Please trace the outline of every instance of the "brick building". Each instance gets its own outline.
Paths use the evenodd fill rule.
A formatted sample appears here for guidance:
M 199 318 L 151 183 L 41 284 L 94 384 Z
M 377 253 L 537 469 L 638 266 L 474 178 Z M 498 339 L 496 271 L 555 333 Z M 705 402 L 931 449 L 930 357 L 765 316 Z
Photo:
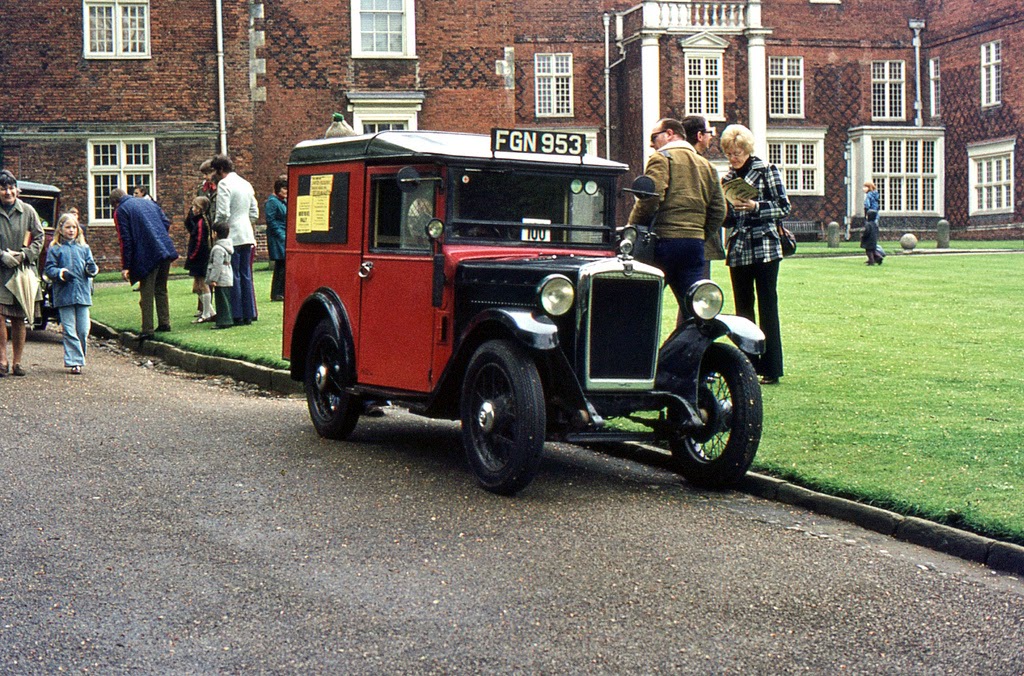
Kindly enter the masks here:
M 738 121 L 754 130 L 760 155 L 782 167 L 794 205 L 793 220 L 859 224 L 863 181 L 871 178 L 881 187 L 883 224 L 896 231 L 933 229 L 939 218 L 950 220 L 954 237 L 1020 236 L 1024 214 L 1024 158 L 1015 149 L 1024 132 L 1017 110 L 1024 104 L 1024 84 L 1013 66 L 1024 61 L 1024 17 L 1017 0 L 991 0 L 981 14 L 972 0 L 741 0 L 733 2 L 579 0 L 573 3 L 533 0 L 445 3 L 434 0 L 372 0 L 266 3 L 256 0 L 42 0 L 6 6 L 0 82 L 6 98 L 0 112 L 0 163 L 22 178 L 60 185 L 66 205 L 78 205 L 89 227 L 90 241 L 107 270 L 117 266 L 117 244 L 106 196 L 112 186 L 148 185 L 173 221 L 172 232 L 183 243 L 182 219 L 199 179 L 198 163 L 224 148 L 264 199 L 296 141 L 322 135 L 334 111 L 342 112 L 357 131 L 410 128 L 487 132 L 493 126 L 560 128 L 586 133 L 593 151 L 643 169 L 647 131 L 660 116 L 704 113 L 718 129 Z M 710 157 L 723 171 L 726 164 L 715 148 Z

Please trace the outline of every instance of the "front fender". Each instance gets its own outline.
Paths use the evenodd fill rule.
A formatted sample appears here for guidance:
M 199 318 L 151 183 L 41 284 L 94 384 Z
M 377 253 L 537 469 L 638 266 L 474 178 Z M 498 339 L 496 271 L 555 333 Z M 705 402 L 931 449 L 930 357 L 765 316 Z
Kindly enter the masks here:
M 493 322 L 500 324 L 506 331 L 527 348 L 539 350 L 551 350 L 559 346 L 557 327 L 551 319 L 545 316 L 536 317 L 532 311 L 503 308 L 489 308 L 475 316 L 469 323 L 460 337 L 459 344 L 464 343 L 466 338 L 476 333 L 481 326 Z
M 748 354 L 758 355 L 763 354 L 765 347 L 765 335 L 755 323 L 743 317 L 731 315 L 718 315 L 711 322 L 716 322 L 723 327 L 723 333 L 729 337 L 740 350 Z

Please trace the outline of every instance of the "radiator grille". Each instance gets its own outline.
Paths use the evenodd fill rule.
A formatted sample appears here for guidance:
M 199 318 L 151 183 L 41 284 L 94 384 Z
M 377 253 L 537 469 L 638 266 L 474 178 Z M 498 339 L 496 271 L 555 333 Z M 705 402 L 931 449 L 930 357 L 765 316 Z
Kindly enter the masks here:
M 587 329 L 586 360 L 588 387 L 592 389 L 609 389 L 653 386 L 660 333 L 660 320 L 662 281 L 660 277 L 638 274 L 628 276 L 618 272 L 594 275 L 590 281 L 590 297 Z

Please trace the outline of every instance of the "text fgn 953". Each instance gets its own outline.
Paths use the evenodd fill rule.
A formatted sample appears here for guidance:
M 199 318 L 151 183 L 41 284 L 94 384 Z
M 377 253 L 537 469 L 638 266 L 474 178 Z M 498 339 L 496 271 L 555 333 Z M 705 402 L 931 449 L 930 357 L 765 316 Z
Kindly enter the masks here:
M 286 291 L 283 350 L 295 379 L 304 382 L 311 420 L 320 435 L 341 440 L 354 430 L 366 400 L 390 400 L 419 415 L 462 421 L 462 444 L 476 479 L 487 490 L 512 495 L 527 486 L 537 473 L 545 440 L 591 441 L 636 439 L 665 443 L 671 450 L 674 467 L 690 481 L 706 486 L 724 486 L 739 480 L 752 462 L 761 434 L 761 399 L 757 379 L 744 353 L 763 350 L 763 334 L 747 320 L 721 314 L 722 290 L 708 280 L 691 288 L 686 321 L 661 345 L 660 320 L 664 283 L 661 271 L 630 258 L 630 237 L 622 238 L 615 225 L 617 185 L 628 167 L 582 153 L 584 137 L 562 132 L 548 144 L 559 154 L 542 154 L 542 138 L 497 129 L 491 136 L 405 130 L 299 143 L 290 156 Z M 726 335 L 741 349 L 715 340 Z

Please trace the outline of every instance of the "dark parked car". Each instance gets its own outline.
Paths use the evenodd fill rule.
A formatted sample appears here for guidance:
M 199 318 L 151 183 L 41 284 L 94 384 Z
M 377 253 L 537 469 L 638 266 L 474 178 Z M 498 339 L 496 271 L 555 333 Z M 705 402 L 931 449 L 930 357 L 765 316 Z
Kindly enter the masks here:
M 42 274 L 47 249 L 52 238 L 56 222 L 60 215 L 60 206 L 61 190 L 56 186 L 24 180 L 18 180 L 19 199 L 34 207 L 41 219 L 46 237 L 38 265 L 38 269 L 44 289 L 44 293 L 42 313 L 36 317 L 32 329 L 39 330 L 44 329 L 50 318 L 57 322 L 58 312 L 52 305 L 52 295 L 49 281 Z

